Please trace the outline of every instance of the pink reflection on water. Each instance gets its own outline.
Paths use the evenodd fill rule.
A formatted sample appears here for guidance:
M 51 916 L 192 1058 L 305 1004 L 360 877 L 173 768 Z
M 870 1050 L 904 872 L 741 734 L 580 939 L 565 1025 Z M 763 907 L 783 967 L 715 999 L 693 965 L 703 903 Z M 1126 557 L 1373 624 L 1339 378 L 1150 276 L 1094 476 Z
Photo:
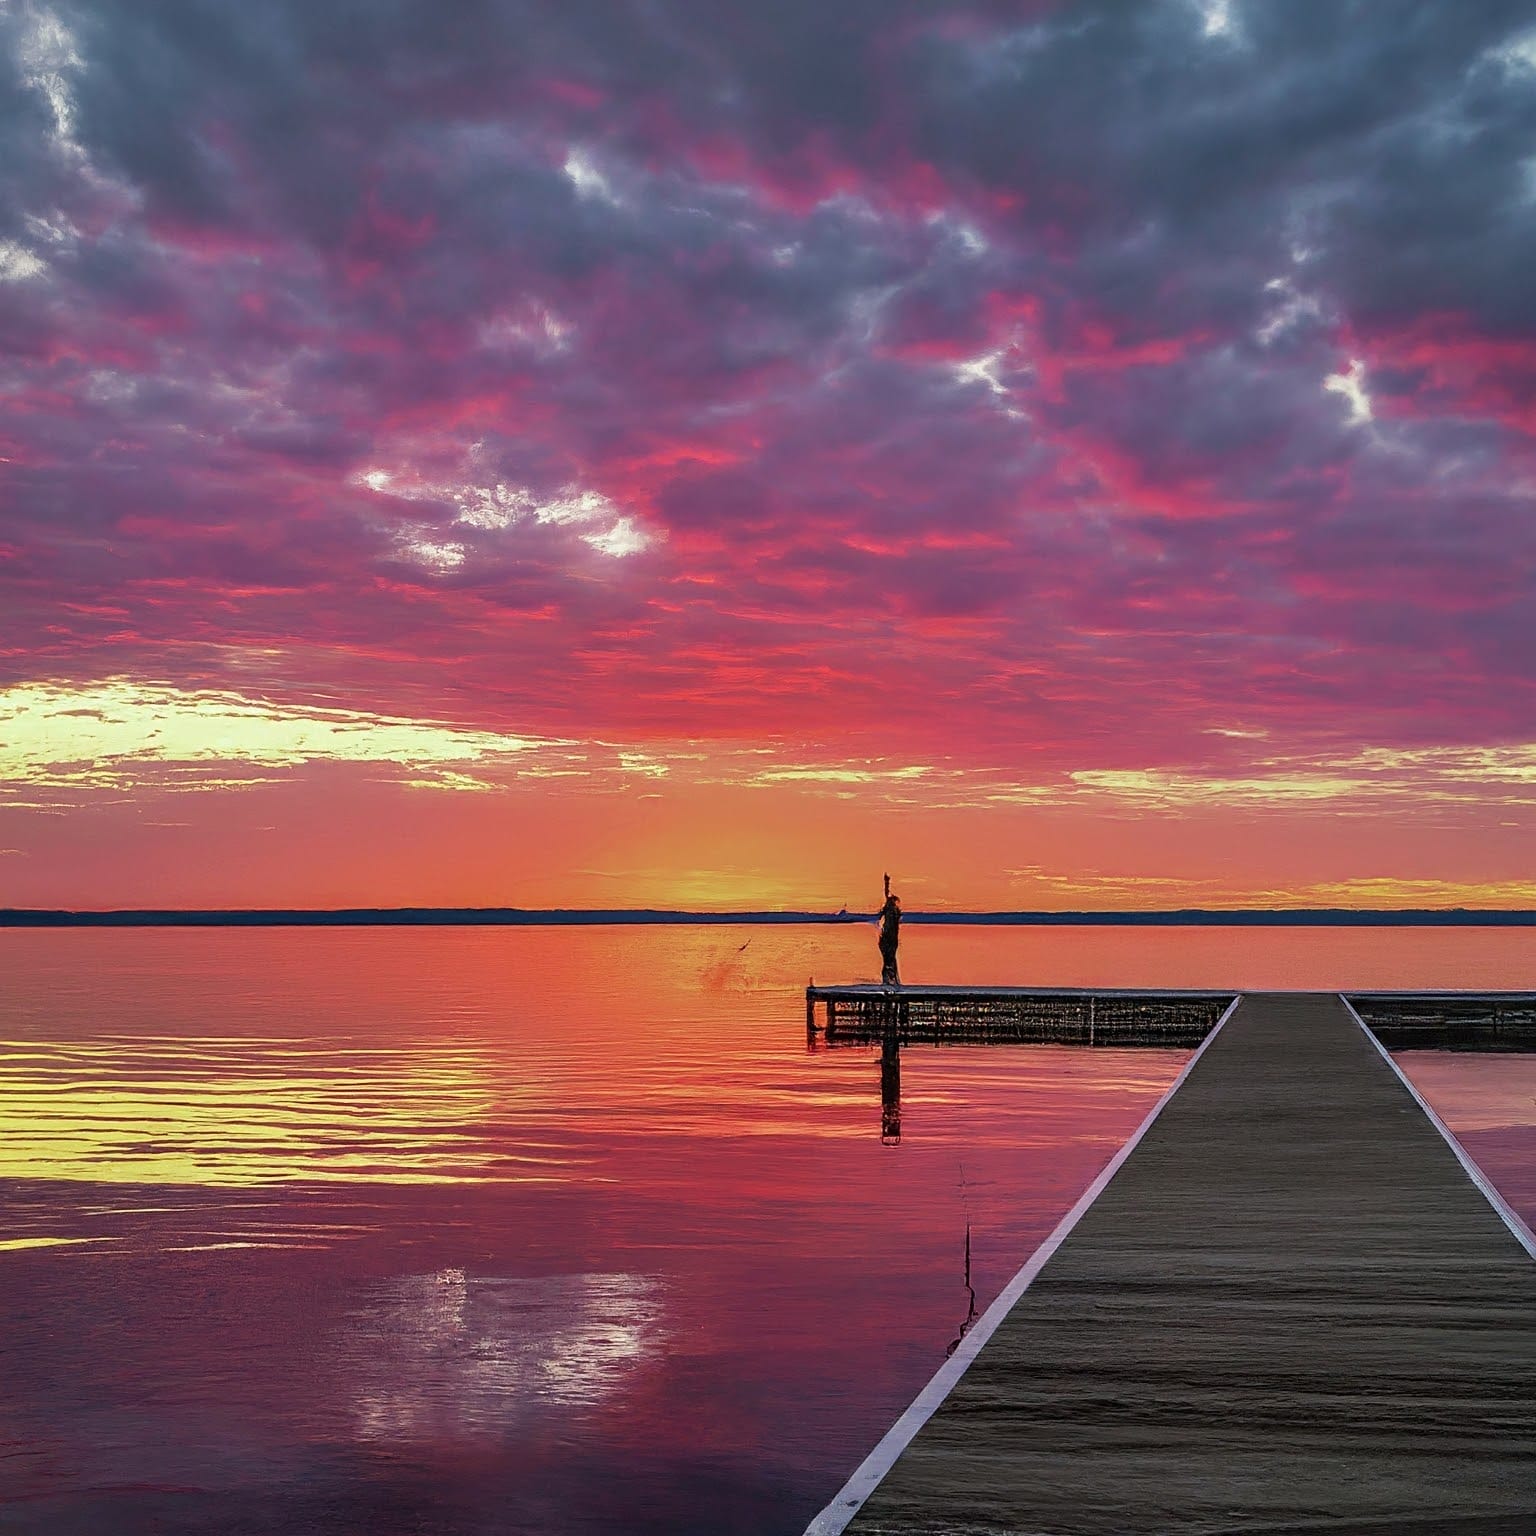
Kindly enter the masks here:
M 873 929 L 849 928 L 492 929 L 0 933 L 3 1211 L 0 1436 L 7 1444 L 0 1513 L 19 1532 L 83 1531 L 786 1532 L 799 1530 L 935 1369 L 970 1309 L 962 1265 L 969 1226 L 978 1304 L 985 1306 L 1142 1119 L 1185 1053 L 1017 1047 L 909 1048 L 902 1057 L 903 1142 L 881 1146 L 879 1050 L 804 1050 L 803 984 L 875 974 Z M 1509 986 L 1530 974 L 1536 936 L 1522 931 L 988 929 L 910 927 L 902 956 L 908 979 L 1139 986 Z
M 809 974 L 852 974 L 871 936 L 865 929 L 642 929 L 74 933 L 0 935 L 11 987 L 0 1033 L 0 1089 L 14 1112 L 3 1163 L 8 1241 L 64 1243 L 0 1252 L 9 1305 L 0 1342 L 0 1434 L 11 1444 L 4 1511 L 26 1530 L 798 1531 L 931 1373 L 967 1316 L 963 1245 L 970 1226 L 977 1300 L 984 1306 L 1113 1153 L 1176 1071 L 1184 1053 L 964 1048 L 905 1052 L 903 1145 L 881 1146 L 878 1050 L 805 1051 L 802 990 Z
M 1507 1202 L 1529 1225 L 1536 1226 L 1536 1055 L 1424 1051 L 1396 1052 L 1394 1059 Z

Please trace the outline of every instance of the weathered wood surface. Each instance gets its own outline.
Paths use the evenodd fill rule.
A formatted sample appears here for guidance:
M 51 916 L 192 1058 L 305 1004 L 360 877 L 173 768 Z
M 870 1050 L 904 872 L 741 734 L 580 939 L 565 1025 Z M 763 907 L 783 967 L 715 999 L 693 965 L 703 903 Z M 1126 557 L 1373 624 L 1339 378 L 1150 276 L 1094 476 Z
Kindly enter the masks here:
M 1294 995 L 1245 998 L 1144 1138 L 848 1526 L 852 1533 L 1022 1532 L 1117 1536 L 1156 1532 L 1507 1533 L 1536 1531 L 1536 1265 L 1457 1162 L 1454 1154 L 1337 998 Z

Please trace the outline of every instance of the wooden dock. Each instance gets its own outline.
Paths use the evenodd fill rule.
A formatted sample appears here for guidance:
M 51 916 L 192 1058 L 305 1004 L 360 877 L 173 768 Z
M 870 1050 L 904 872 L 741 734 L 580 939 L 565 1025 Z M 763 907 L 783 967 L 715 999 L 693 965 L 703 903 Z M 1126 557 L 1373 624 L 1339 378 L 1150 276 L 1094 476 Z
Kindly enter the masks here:
M 1529 1536 L 1536 1519 L 1536 1240 L 1485 1185 L 1340 997 L 1295 994 L 1242 997 L 1164 1101 L 809 1530 L 813 1533 L 1057 1533 L 1084 1536 L 1227 1532 Z
M 1529 1052 L 1536 1049 L 1536 993 L 1522 992 L 1473 994 L 1440 992 L 1378 992 L 1349 994 L 1349 1003 L 1388 1050 L 1417 1049 Z
M 901 1045 L 920 1043 L 1046 1043 L 1074 1045 L 1192 1047 L 1201 1043 L 1233 1000 L 1235 994 L 1177 990 L 1063 989 L 993 986 L 904 986 L 893 988 L 870 983 L 819 987 L 813 984 L 806 991 L 807 1035 L 821 1031 L 826 1044 L 874 1044 L 894 1039 Z

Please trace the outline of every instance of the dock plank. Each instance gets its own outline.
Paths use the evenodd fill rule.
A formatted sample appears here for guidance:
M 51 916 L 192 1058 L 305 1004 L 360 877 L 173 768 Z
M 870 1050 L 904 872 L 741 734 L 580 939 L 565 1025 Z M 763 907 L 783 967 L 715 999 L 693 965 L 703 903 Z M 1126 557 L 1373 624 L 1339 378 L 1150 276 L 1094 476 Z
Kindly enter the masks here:
M 1008 1531 L 1098 1536 L 1161 1532 L 1451 1532 L 1472 1536 L 1536 1529 L 1536 1267 L 1388 1064 L 1337 997 L 1290 994 L 1245 997 L 1153 1126 L 845 1528 L 867 1536 Z

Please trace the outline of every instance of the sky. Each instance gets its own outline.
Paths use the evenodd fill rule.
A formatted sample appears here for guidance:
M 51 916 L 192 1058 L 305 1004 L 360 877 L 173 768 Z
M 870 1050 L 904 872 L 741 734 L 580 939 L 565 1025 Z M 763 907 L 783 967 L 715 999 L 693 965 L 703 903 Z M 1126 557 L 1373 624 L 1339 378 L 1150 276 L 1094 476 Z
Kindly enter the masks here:
M 1080 0 L 1076 1 L 751 0 L 270 0 L 0 1 L 0 906 L 646 905 L 873 908 L 887 869 L 908 905 L 938 909 L 1536 903 L 1536 19 L 1527 0 Z

